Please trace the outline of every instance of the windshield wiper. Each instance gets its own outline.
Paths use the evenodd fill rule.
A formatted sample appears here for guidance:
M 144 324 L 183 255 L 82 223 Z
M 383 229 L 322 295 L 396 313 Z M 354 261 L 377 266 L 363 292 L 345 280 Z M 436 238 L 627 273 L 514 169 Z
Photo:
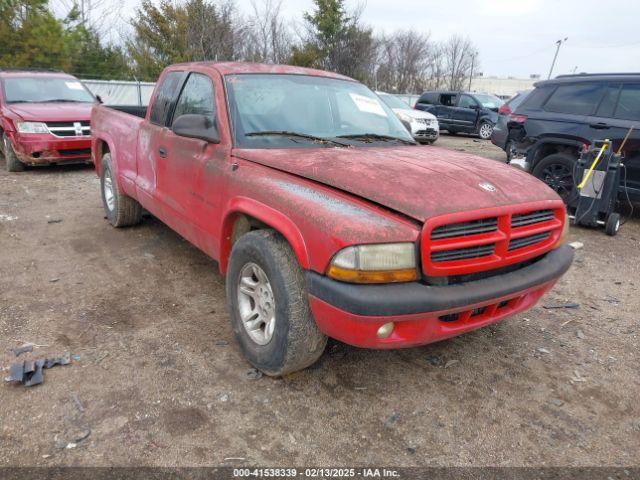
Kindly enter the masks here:
M 84 101 L 79 100 L 67 99 L 46 99 L 48 100 L 43 100 L 40 102 L 45 103 L 58 103 L 62 102 L 71 103 L 89 103 Z
M 416 142 L 401 138 L 392 136 L 373 133 L 361 133 L 357 134 L 341 135 L 336 138 L 354 139 L 355 140 L 362 139 L 367 140 L 392 141 L 397 141 L 406 144 L 412 145 L 416 145 Z
M 254 132 L 250 132 L 245 134 L 246 137 L 253 136 L 286 136 L 300 138 L 322 143 L 329 143 L 340 146 L 345 147 L 349 147 L 350 145 L 345 143 L 334 140 L 327 138 L 297 132 L 289 131 L 258 131 Z

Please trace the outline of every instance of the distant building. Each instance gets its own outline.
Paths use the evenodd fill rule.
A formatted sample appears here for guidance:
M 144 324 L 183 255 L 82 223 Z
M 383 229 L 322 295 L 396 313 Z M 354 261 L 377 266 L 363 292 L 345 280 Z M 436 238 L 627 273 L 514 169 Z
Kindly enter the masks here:
M 540 75 L 532 74 L 529 78 L 499 77 L 478 76 L 473 78 L 471 82 L 471 91 L 476 92 L 488 93 L 493 94 L 502 98 L 510 98 L 518 92 L 524 90 L 532 89 L 534 83 L 540 80 Z

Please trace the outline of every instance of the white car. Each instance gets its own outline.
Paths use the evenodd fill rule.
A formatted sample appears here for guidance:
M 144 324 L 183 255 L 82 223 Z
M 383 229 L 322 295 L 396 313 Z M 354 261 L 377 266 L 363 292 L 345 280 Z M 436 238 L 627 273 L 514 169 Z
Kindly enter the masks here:
M 439 138 L 439 124 L 437 119 L 433 114 L 411 108 L 411 107 L 394 95 L 383 92 L 376 92 L 382 101 L 393 110 L 396 115 L 417 142 L 432 144 Z

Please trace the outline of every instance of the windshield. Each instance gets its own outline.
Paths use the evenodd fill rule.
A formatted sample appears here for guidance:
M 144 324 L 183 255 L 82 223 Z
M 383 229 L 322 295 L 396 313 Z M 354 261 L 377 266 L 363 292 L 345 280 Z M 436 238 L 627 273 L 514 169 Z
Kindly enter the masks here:
M 383 101 L 386 105 L 393 109 L 410 109 L 410 106 L 397 97 L 393 95 L 387 94 L 380 94 L 379 96 Z
M 35 103 L 58 102 L 94 102 L 94 98 L 78 80 L 71 78 L 49 77 L 12 77 L 3 79 L 4 94 L 7 103 Z
M 503 105 L 504 101 L 497 97 L 492 95 L 482 94 L 475 94 L 474 96 L 480 103 L 484 108 L 497 109 Z
M 238 74 L 225 77 L 232 126 L 236 145 L 245 148 L 290 148 L 347 146 L 364 144 L 389 145 L 414 141 L 390 109 L 371 91 L 363 85 L 355 82 L 307 75 L 271 74 Z

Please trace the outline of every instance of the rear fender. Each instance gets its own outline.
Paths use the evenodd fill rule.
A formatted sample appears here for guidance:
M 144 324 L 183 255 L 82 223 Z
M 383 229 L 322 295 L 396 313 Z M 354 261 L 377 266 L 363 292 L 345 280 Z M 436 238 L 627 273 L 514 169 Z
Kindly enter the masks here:
M 237 197 L 230 200 L 225 210 L 222 225 L 219 266 L 221 273 L 225 275 L 232 246 L 231 241 L 234 223 L 238 216 L 243 214 L 252 217 L 279 232 L 289 243 L 302 269 L 309 269 L 309 258 L 303 236 L 292 220 L 282 213 L 258 201 L 245 197 Z
M 545 150 L 549 150 L 549 154 L 556 152 L 576 151 L 579 153 L 586 141 L 580 139 L 559 137 L 547 137 L 535 139 L 529 137 L 522 140 L 519 145 L 521 145 L 532 142 L 527 151 L 527 160 L 533 168 L 540 159 L 546 157 Z

